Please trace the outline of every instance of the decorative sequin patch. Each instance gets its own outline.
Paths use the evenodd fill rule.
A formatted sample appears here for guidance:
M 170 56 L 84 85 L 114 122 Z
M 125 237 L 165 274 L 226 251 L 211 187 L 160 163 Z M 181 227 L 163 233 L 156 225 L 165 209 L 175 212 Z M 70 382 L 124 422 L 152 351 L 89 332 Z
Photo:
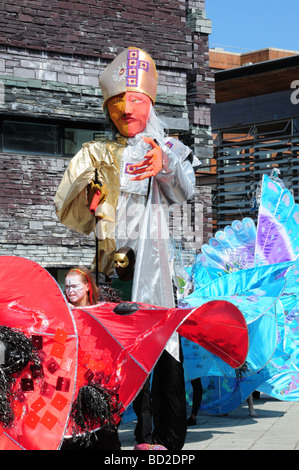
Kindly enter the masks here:
M 58 392 L 56 394 L 51 402 L 51 405 L 60 411 L 62 411 L 64 408 L 68 403 L 68 399 Z
M 34 383 L 32 378 L 21 378 L 21 390 L 24 392 L 33 391 L 34 389 Z
M 55 391 L 55 387 L 52 385 L 46 382 L 44 382 L 42 386 L 41 393 L 41 395 L 47 398 L 52 398 L 53 395 Z
M 118 81 L 118 82 L 126 78 L 126 65 L 124 62 L 121 67 L 120 65 L 114 72 L 112 77 L 113 81 Z
M 58 418 L 48 411 L 46 411 L 46 412 L 43 416 L 40 421 L 45 427 L 51 431 L 54 426 L 58 420 Z
M 64 392 L 68 392 L 70 387 L 71 382 L 69 378 L 63 377 L 57 377 L 56 390 L 62 391 Z
M 45 405 L 46 407 L 46 402 L 44 401 L 42 397 L 39 397 L 36 401 L 32 403 L 31 407 L 35 413 L 38 413 Z
M 54 340 L 55 341 L 61 344 L 65 344 L 68 334 L 64 330 L 57 328 L 57 329 L 55 333 Z
M 165 145 L 169 148 L 171 149 L 173 147 L 173 143 L 169 141 L 167 141 Z
M 134 164 L 130 163 L 126 163 L 124 172 L 127 174 L 131 174 L 134 170 L 134 167 L 132 165 Z
M 40 420 L 39 416 L 34 412 L 30 410 L 26 417 L 24 421 L 26 425 L 30 427 L 31 429 L 35 429 L 35 428 Z

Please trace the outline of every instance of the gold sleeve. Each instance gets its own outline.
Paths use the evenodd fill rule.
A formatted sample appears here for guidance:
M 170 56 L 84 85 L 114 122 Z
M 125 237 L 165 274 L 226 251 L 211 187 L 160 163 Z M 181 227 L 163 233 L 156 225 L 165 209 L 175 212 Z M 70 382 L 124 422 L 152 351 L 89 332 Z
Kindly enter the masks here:
M 119 177 L 121 156 L 124 146 L 120 145 L 115 142 L 89 142 L 83 146 L 81 150 L 74 156 L 64 174 L 57 191 L 54 200 L 57 216 L 60 222 L 70 228 L 80 233 L 89 234 L 95 229 L 95 216 L 89 212 L 87 193 L 86 189 L 88 185 L 95 177 L 95 169 L 98 169 L 98 177 L 101 183 L 107 185 L 108 191 L 107 199 L 106 203 L 112 206 L 116 209 L 118 199 L 119 187 Z

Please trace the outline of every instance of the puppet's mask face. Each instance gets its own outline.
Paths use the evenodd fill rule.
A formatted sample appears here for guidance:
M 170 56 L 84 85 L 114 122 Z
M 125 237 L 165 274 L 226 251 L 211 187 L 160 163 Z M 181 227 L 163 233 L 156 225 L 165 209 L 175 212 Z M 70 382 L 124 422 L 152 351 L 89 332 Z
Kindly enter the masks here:
M 126 92 L 113 97 L 108 101 L 107 106 L 110 117 L 120 133 L 122 135 L 126 137 L 133 137 L 145 129 L 149 115 L 151 103 L 151 99 L 145 94 L 136 92 Z

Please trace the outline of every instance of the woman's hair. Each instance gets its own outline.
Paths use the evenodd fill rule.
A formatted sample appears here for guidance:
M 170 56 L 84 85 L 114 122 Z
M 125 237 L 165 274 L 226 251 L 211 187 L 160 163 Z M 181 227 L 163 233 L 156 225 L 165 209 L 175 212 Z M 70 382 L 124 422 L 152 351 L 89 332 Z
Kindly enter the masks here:
M 69 270 L 66 275 L 65 278 L 69 275 L 74 273 L 80 276 L 81 281 L 86 284 L 89 284 L 89 297 L 90 305 L 94 305 L 98 303 L 99 291 L 99 290 L 94 279 L 92 272 L 87 268 L 83 266 L 79 266 Z

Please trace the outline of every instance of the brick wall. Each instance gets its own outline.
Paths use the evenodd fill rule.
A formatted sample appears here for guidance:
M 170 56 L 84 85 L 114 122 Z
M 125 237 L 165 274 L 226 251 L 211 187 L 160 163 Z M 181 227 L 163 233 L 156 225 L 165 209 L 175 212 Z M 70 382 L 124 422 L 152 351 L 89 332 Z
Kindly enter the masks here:
M 211 21 L 206 17 L 205 6 L 205 1 L 196 1 L 188 0 L 187 3 L 186 17 L 187 23 L 190 28 L 192 37 L 192 51 L 193 61 L 192 68 L 187 75 L 187 98 L 188 114 L 190 126 L 188 140 L 189 144 L 193 149 L 195 154 L 200 154 L 202 158 L 212 158 L 213 148 L 211 129 L 210 106 L 215 102 L 214 81 L 214 73 L 211 71 L 209 63 L 209 35 L 211 32 Z
M 211 23 L 205 16 L 205 0 L 151 0 L 146 3 L 136 0 L 113 1 L 107 2 L 98 0 L 41 2 L 37 0 L 7 0 L 0 5 L 0 117 L 40 118 L 55 120 L 103 123 L 105 119 L 101 107 L 102 96 L 98 84 L 99 74 L 123 47 L 135 45 L 148 51 L 156 61 L 159 77 L 156 110 L 166 121 L 169 127 L 190 147 L 199 158 L 205 158 L 213 153 L 210 120 L 210 105 L 214 98 L 214 87 L 213 76 L 209 67 L 208 38 Z M 17 155 L 1 153 L 0 158 L 0 255 L 18 255 L 30 258 L 46 267 L 68 267 L 81 262 L 89 266 L 94 255 L 94 239 L 71 231 L 57 221 L 53 203 L 54 196 L 69 159 L 40 156 Z M 198 188 L 195 199 L 181 220 L 185 230 L 183 238 L 184 248 L 191 251 L 197 250 L 212 235 L 209 220 L 211 197 L 209 188 Z
M 94 255 L 94 237 L 79 234 L 68 229 L 59 223 L 56 216 L 53 201 L 59 182 L 68 162 L 68 159 L 29 157 L 25 155 L 7 155 L 0 157 L 0 255 L 16 255 L 28 258 L 46 267 L 69 266 L 82 262 L 89 265 Z
M 191 48 L 190 30 L 186 27 L 185 8 L 185 1 L 165 0 L 150 0 L 145 3 L 140 0 L 107 1 L 99 0 L 72 0 L 44 2 L 33 0 L 27 2 L 20 0 L 7 0 L 0 4 L 1 21 L 0 26 L 0 43 L 15 47 L 58 52 L 69 54 L 91 55 L 105 59 L 112 59 L 117 52 L 137 41 L 137 46 L 146 49 L 160 65 L 173 63 L 179 68 L 191 68 L 191 56 L 188 52 Z
M 169 103 L 169 94 L 179 98 L 184 98 L 185 109 L 183 119 L 188 119 L 190 126 L 180 124 L 181 128 L 190 127 L 190 143 L 196 151 L 204 149 L 205 156 L 211 156 L 210 143 L 206 138 L 206 133 L 211 131 L 210 115 L 210 106 L 214 101 L 214 78 L 209 66 L 209 53 L 208 38 L 211 31 L 211 22 L 206 17 L 204 0 L 151 0 L 145 3 L 138 0 L 111 1 L 93 0 L 82 1 L 74 0 L 43 2 L 36 0 L 7 0 L 0 5 L 0 60 L 0 74 L 7 73 L 19 77 L 59 83 L 64 82 L 74 85 L 85 85 L 97 87 L 99 74 L 111 59 L 126 46 L 133 45 L 143 48 L 151 54 L 157 64 L 159 75 L 159 84 L 158 93 L 168 95 L 165 103 Z M 23 54 L 18 63 L 6 57 L 12 55 Z M 176 102 L 172 99 L 172 111 L 176 112 Z M 162 107 L 163 112 L 167 114 L 167 106 Z
M 102 95 L 98 83 L 100 73 L 109 63 L 96 58 L 80 58 L 72 56 L 60 55 L 0 46 L 0 79 L 4 86 L 4 100 L 0 100 L 0 113 L 16 115 L 20 113 L 37 117 L 60 118 L 76 121 L 104 122 L 106 119 L 102 111 Z M 157 93 L 156 110 L 168 120 L 170 127 L 179 130 L 188 129 L 188 115 L 186 107 L 186 73 L 182 71 L 162 68 L 159 72 L 159 80 Z
M 95 253 L 95 245 L 93 233 L 87 236 L 71 230 L 58 222 L 53 203 L 54 197 L 62 176 L 69 162 L 68 158 L 30 157 L 23 155 L 13 155 L 5 154 L 0 159 L 0 255 L 13 255 L 28 258 L 46 267 L 68 267 L 82 263 L 90 267 Z M 194 253 L 199 250 L 202 244 L 206 242 L 211 235 L 212 226 L 211 211 L 211 188 L 196 188 L 196 195 L 192 200 L 185 203 L 182 208 L 174 207 L 174 222 L 170 223 L 170 230 L 175 240 L 180 243 L 182 248 L 188 252 Z M 187 254 L 185 259 L 190 259 Z

